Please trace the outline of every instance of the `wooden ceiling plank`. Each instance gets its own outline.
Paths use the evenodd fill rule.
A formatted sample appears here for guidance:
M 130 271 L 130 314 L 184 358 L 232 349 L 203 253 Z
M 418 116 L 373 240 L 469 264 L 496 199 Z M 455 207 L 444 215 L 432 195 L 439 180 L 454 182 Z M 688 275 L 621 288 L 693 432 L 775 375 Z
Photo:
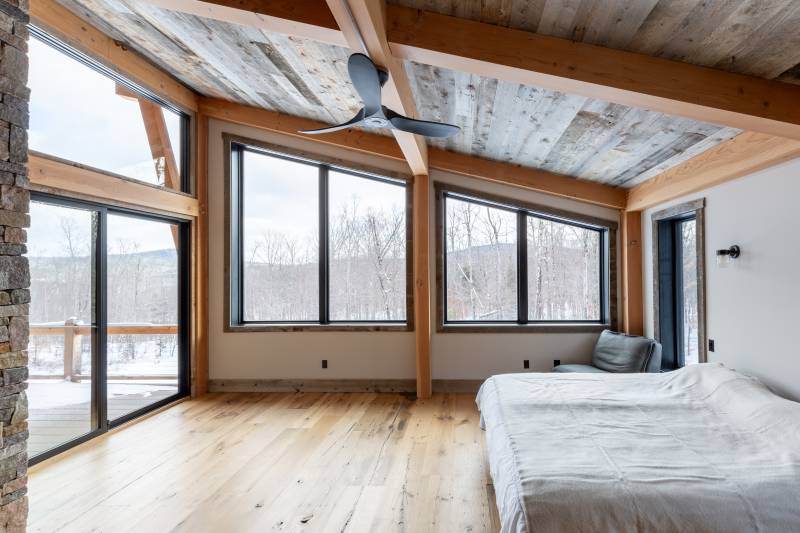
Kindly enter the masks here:
M 800 157 L 800 141 L 770 136 L 753 132 L 744 132 L 727 142 L 720 144 L 641 184 L 628 190 L 627 211 L 639 211 L 747 175 L 796 158 Z
M 466 154 L 459 154 L 438 149 L 430 149 L 429 154 L 431 168 L 451 173 L 518 187 L 615 209 L 624 209 L 626 194 L 624 189 L 550 173 L 546 171 L 521 167 L 517 165 L 477 158 Z M 341 148 L 379 156 L 398 161 L 404 161 L 405 157 L 394 140 L 390 137 L 373 134 L 354 129 L 344 130 L 311 139 L 306 135 L 300 134 L 298 130 L 324 127 L 324 123 L 238 104 L 218 99 L 201 97 L 199 104 L 200 113 L 209 117 L 278 133 L 314 142 L 327 144 Z
M 197 108 L 197 95 L 179 81 L 167 74 L 144 58 L 82 20 L 70 11 L 53 0 L 31 0 L 30 5 L 30 14 L 32 23 L 51 33 L 68 44 L 80 50 L 123 76 L 153 92 L 159 96 L 189 112 L 195 112 Z
M 418 116 L 409 81 L 402 61 L 396 59 L 392 56 L 387 39 L 382 1 L 376 0 L 328 0 L 327 3 L 349 46 L 354 52 L 367 53 L 375 63 L 388 71 L 389 78 L 382 90 L 385 105 L 395 111 L 411 118 Z M 427 147 L 423 137 L 397 130 L 391 130 L 405 156 L 414 175 L 428 174 Z

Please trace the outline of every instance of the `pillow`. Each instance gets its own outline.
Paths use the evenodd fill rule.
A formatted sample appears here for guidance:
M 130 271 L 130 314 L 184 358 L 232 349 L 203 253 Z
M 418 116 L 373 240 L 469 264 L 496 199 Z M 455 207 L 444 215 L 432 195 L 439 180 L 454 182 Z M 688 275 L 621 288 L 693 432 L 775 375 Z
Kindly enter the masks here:
M 608 372 L 623 373 L 631 373 L 644 372 L 652 355 L 656 343 L 651 339 L 604 330 L 597 342 L 592 357 L 592 365 Z

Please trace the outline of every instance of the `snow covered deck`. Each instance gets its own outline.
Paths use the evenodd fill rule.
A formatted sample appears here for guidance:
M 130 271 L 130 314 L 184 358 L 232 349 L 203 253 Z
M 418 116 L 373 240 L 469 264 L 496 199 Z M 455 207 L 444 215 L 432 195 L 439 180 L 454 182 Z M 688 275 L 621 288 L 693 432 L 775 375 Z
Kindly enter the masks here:
M 91 386 L 89 381 L 73 382 L 66 380 L 58 380 L 30 379 L 28 393 L 29 405 L 29 433 L 28 449 L 30 458 L 91 431 Z M 176 381 L 133 380 L 108 383 L 108 417 L 112 420 L 177 393 Z

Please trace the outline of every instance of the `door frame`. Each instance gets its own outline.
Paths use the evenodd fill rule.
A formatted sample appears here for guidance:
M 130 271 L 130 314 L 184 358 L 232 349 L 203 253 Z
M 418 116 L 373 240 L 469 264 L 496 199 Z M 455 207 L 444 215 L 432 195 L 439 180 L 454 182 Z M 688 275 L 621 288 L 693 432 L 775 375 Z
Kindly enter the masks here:
M 93 317 L 92 368 L 91 430 L 29 459 L 28 464 L 32 466 L 105 433 L 129 421 L 190 395 L 191 267 L 191 248 L 190 221 L 178 218 L 129 208 L 108 205 L 101 202 L 71 198 L 45 192 L 31 191 L 31 201 L 93 212 L 97 218 L 91 254 L 94 255 L 92 289 L 94 293 Z M 172 224 L 178 228 L 177 258 L 178 262 L 178 388 L 177 393 L 112 420 L 108 420 L 107 375 L 107 220 L 108 214 L 119 215 Z
M 698 316 L 698 361 L 702 363 L 707 361 L 707 341 L 705 281 L 705 197 L 673 206 L 651 214 L 652 234 L 652 244 L 653 314 L 654 336 L 661 343 L 660 318 L 659 253 L 659 223 L 668 220 L 685 220 L 689 218 L 694 218 L 696 222 L 696 264 L 697 286 Z

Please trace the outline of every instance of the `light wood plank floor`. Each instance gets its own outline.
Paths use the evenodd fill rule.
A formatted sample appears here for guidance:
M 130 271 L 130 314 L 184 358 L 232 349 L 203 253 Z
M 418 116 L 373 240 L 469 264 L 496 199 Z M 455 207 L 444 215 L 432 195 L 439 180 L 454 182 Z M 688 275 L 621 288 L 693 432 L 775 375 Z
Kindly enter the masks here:
M 30 469 L 30 532 L 78 531 L 109 532 L 137 531 L 222 532 L 276 531 L 421 532 L 497 531 L 499 527 L 474 395 L 466 394 L 437 395 L 423 402 L 400 394 L 293 393 L 281 394 L 213 394 L 179 404 L 139 422 L 110 433 Z

